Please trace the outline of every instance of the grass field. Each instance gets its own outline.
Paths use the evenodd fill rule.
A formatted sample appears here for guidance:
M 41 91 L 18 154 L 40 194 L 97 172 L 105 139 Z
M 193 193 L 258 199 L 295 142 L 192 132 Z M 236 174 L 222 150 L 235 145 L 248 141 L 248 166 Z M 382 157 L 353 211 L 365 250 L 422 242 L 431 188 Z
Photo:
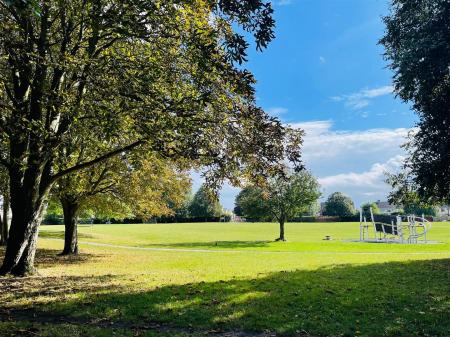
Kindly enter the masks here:
M 440 243 L 423 245 L 373 244 L 350 241 L 359 237 L 359 223 L 287 224 L 287 242 L 272 242 L 277 235 L 277 225 L 272 223 L 200 223 L 196 224 L 101 225 L 80 228 L 81 254 L 77 257 L 60 257 L 56 255 L 62 247 L 63 228 L 59 226 L 42 226 L 37 259 L 40 275 L 19 280 L 11 278 L 0 279 L 0 336 L 239 336 L 450 336 L 450 223 L 434 223 L 429 238 Z M 323 241 L 325 235 L 331 235 L 332 241 Z

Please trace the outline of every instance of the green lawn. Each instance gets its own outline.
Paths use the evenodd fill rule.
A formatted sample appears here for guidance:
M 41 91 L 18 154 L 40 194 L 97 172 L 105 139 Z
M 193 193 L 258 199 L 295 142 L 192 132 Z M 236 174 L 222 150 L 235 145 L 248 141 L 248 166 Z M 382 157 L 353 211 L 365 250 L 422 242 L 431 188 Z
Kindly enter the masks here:
M 9 322 L 0 323 L 0 335 L 47 336 L 109 336 L 114 332 L 116 336 L 202 336 L 206 334 L 226 336 L 216 331 L 228 332 L 229 336 L 277 335 L 298 336 L 450 336 L 450 223 L 434 223 L 429 238 L 440 243 L 424 245 L 372 244 L 350 241 L 359 237 L 359 223 L 287 224 L 287 242 L 272 242 L 277 235 L 277 225 L 272 223 L 200 223 L 196 224 L 101 225 L 80 228 L 81 254 L 75 258 L 55 256 L 62 245 L 62 226 L 42 226 L 37 259 L 41 276 L 18 280 L 0 278 L 0 314 L 10 318 Z M 325 235 L 330 235 L 333 241 L 323 241 Z

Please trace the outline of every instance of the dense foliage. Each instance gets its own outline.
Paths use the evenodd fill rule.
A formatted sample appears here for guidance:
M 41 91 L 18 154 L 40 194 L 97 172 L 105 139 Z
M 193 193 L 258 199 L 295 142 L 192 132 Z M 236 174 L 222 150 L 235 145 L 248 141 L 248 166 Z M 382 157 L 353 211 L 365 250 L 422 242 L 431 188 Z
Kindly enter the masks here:
M 311 175 L 307 170 L 301 170 L 303 171 L 284 174 L 270 179 L 264 187 L 251 186 L 246 188 L 240 192 L 235 201 L 236 208 L 242 216 L 252 219 L 273 219 L 280 223 L 280 234 L 278 240 L 285 241 L 284 225 L 286 221 L 309 211 L 321 195 L 320 190 L 320 186 L 315 177 Z
M 256 220 L 262 220 L 266 219 L 270 217 L 266 201 L 261 187 L 250 185 L 242 189 L 236 197 L 235 202 L 234 214 L 241 216 L 253 221 Z
M 252 180 L 261 180 L 280 171 L 286 159 L 299 166 L 302 133 L 285 127 L 277 119 L 270 117 L 255 104 L 254 79 L 249 71 L 234 64 L 245 61 L 248 42 L 235 30 L 238 26 L 254 36 L 258 50 L 264 48 L 273 38 L 272 8 L 269 1 L 204 0 L 130 1 L 88 0 L 39 1 L 31 0 L 1 0 L 0 5 L 0 143 L 6 149 L 0 153 L 0 163 L 8 168 L 11 185 L 12 222 L 7 250 L 0 274 L 11 273 L 21 275 L 32 272 L 38 230 L 48 193 L 53 184 L 66 175 L 137 149 L 192 166 L 205 168 L 206 183 L 216 190 L 225 179 L 237 184 L 242 176 Z M 63 149 L 78 147 L 79 137 L 91 137 L 89 156 L 70 166 L 71 156 L 66 156 Z
M 371 210 L 373 215 L 376 215 L 381 213 L 381 212 L 378 206 L 375 202 L 371 202 L 373 203 L 366 203 L 361 206 L 362 213 L 365 218 L 370 219 L 371 216 L 370 211 Z
M 222 215 L 223 211 L 222 207 L 217 199 L 213 196 L 206 190 L 205 186 L 201 186 L 195 194 L 193 198 L 188 207 L 190 217 L 199 218 L 204 218 L 219 217 Z
M 447 201 L 450 194 L 450 121 L 450 2 L 446 0 L 392 0 L 391 13 L 384 19 L 386 26 L 386 33 L 380 42 L 385 48 L 385 57 L 390 63 L 390 67 L 394 73 L 394 83 L 395 93 L 406 102 L 410 102 L 419 119 L 415 133 L 411 135 L 411 139 L 408 145 L 409 157 L 406 165 L 410 171 L 417 186 L 417 191 L 421 199 L 427 201 Z
M 424 202 L 417 192 L 418 189 L 416 183 L 409 172 L 403 171 L 396 174 L 388 174 L 387 177 L 386 182 L 391 185 L 392 189 L 388 197 L 389 202 L 392 204 L 398 205 L 402 207 L 405 214 L 426 215 L 433 216 L 437 216 L 437 207 L 431 203 Z
M 353 201 L 349 197 L 344 194 L 340 192 L 335 192 L 330 195 L 325 203 L 323 211 L 324 215 L 345 217 L 354 215 L 356 212 L 355 207 Z

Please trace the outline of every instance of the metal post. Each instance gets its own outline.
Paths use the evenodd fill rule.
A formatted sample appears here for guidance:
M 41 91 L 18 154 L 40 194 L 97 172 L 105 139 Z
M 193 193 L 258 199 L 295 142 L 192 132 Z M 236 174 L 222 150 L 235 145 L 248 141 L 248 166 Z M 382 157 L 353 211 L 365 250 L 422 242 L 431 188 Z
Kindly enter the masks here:
M 360 241 L 363 241 L 364 236 L 363 231 L 364 231 L 362 219 L 362 207 L 360 210 Z
M 401 218 L 402 217 L 397 215 L 396 219 L 397 227 L 397 231 L 399 235 L 401 243 L 404 243 L 402 222 Z

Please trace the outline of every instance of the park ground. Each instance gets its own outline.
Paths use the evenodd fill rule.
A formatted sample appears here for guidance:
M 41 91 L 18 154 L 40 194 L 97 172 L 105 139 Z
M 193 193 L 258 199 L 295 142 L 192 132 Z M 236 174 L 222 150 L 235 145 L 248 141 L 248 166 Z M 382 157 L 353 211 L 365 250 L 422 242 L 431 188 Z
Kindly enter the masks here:
M 351 242 L 359 237 L 359 223 L 288 223 L 286 230 L 288 242 L 272 242 L 277 235 L 277 223 L 198 223 L 194 224 L 100 225 L 80 227 L 81 254 L 76 257 L 57 257 L 62 247 L 63 226 L 45 226 L 41 228 L 37 261 L 39 275 L 22 279 L 0 278 L 0 336 L 95 336 L 243 336 L 450 336 L 450 223 L 434 223 L 428 238 L 439 243 L 424 245 L 382 244 Z M 332 241 L 322 240 L 326 235 L 331 235 Z

